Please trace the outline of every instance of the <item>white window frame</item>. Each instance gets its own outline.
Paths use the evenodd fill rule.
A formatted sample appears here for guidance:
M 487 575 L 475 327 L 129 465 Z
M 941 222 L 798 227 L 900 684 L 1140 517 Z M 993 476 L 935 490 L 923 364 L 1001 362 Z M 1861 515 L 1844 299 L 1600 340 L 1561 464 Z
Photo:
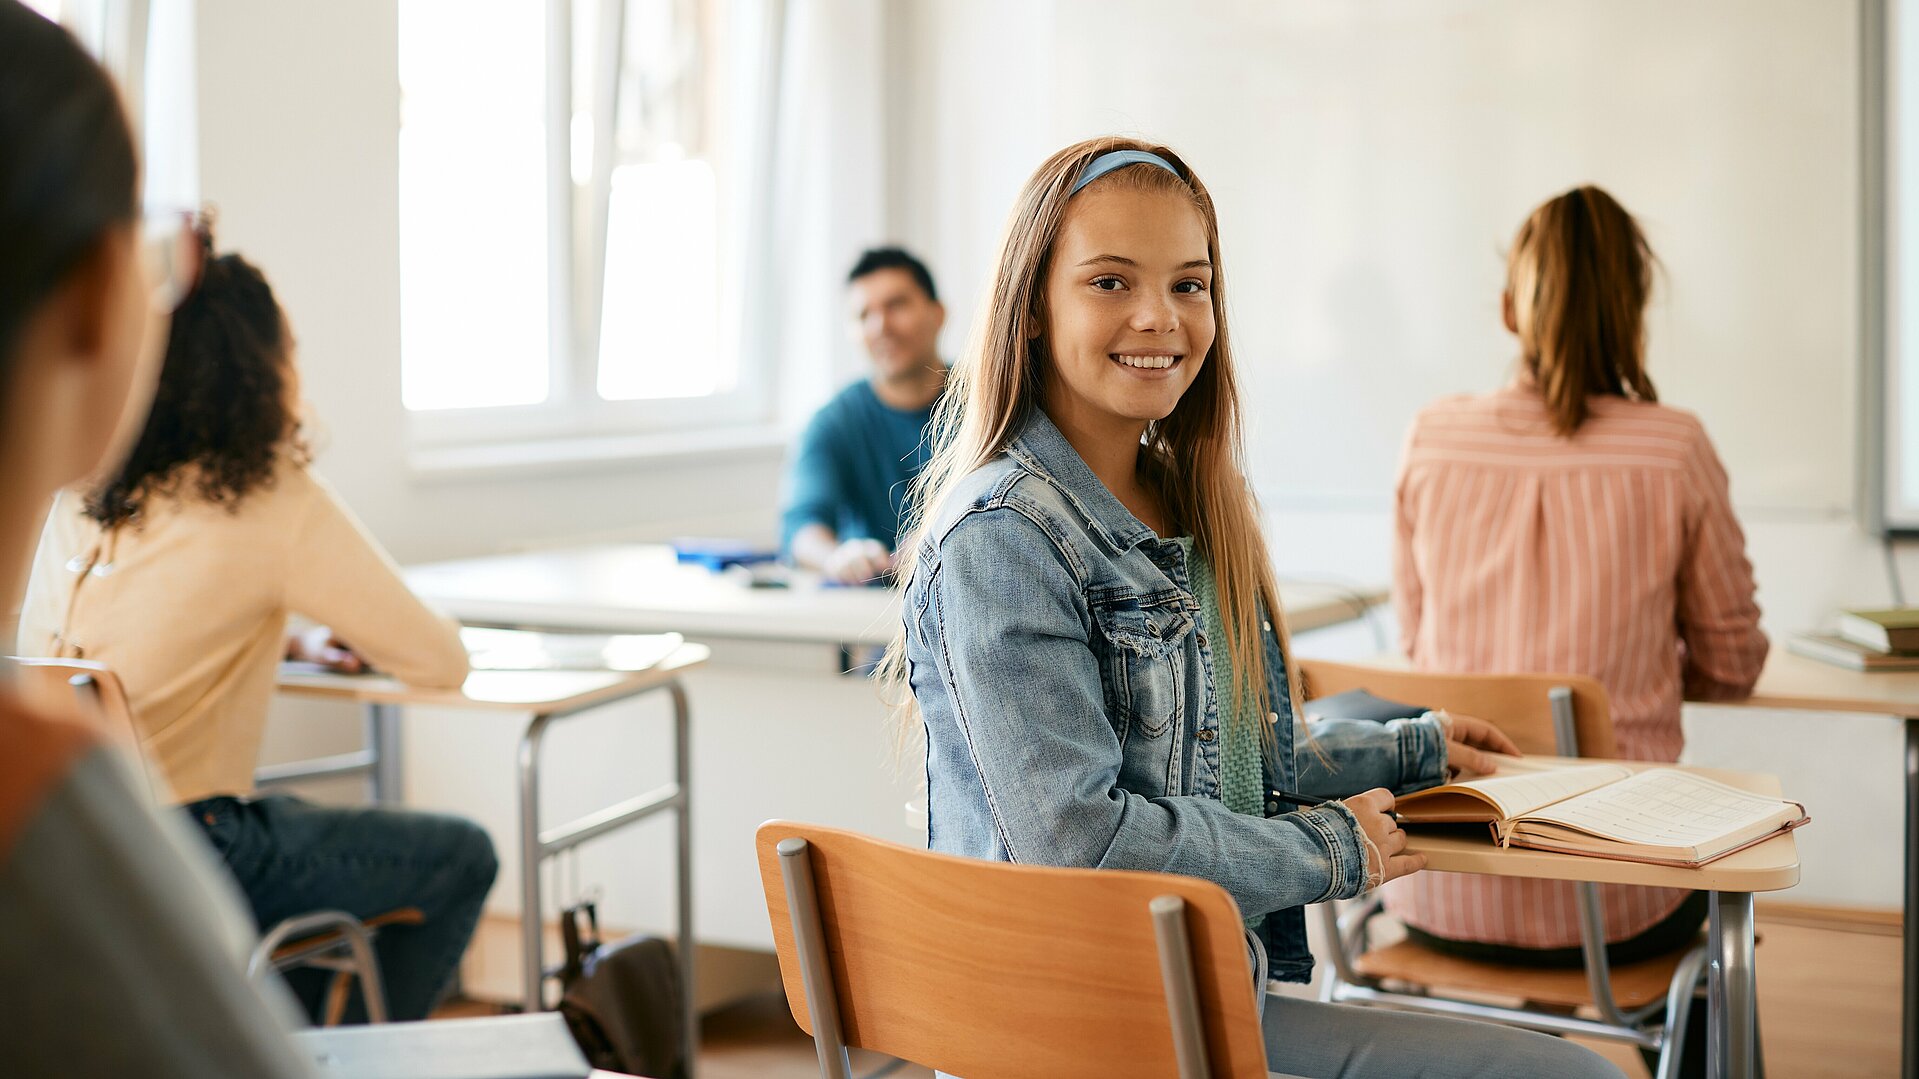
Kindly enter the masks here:
M 535 404 L 408 410 L 409 438 L 417 460 L 442 462 L 431 471 L 457 470 L 462 448 L 497 460 L 497 451 L 512 444 L 544 443 L 542 460 L 653 454 L 672 436 L 736 429 L 744 443 L 766 442 L 774 423 L 772 372 L 762 350 L 752 348 L 740 329 L 746 271 L 745 246 L 735 234 L 746 224 L 728 210 L 745 202 L 730 193 L 735 179 L 718 166 L 720 303 L 714 363 L 729 350 L 736 357 L 733 387 L 697 397 L 610 401 L 599 397 L 597 356 L 614 154 L 603 150 L 613 144 L 623 55 L 625 0 L 586 0 L 596 8 L 590 116 L 593 146 L 589 182 L 577 185 L 573 173 L 574 141 L 575 7 L 572 0 L 545 0 L 546 225 L 548 262 L 548 396 Z M 552 450 L 570 443 L 581 447 L 578 454 Z

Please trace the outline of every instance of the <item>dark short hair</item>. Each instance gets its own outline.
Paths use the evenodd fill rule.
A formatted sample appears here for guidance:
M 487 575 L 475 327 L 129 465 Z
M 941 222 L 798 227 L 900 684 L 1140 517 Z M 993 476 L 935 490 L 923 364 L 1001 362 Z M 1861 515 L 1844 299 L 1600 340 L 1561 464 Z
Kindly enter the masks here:
M 156 395 L 144 429 L 120 472 L 87 500 L 86 513 L 105 528 L 139 520 L 153 497 L 193 497 L 234 508 L 253 491 L 271 485 L 282 460 L 306 461 L 307 453 L 297 416 L 286 397 L 290 343 L 282 309 L 260 269 L 235 253 L 212 257 L 211 235 L 202 233 L 207 260 L 199 283 L 174 314 Z
M 937 302 L 938 297 L 933 278 L 923 262 L 902 248 L 895 246 L 870 248 L 863 252 L 847 275 L 847 285 L 876 272 L 888 269 L 901 269 L 907 271 L 930 299 Z
M 68 32 L 13 0 L 0 0 L 0 281 L 0 394 L 7 388 L 19 338 L 33 313 L 92 252 L 108 230 L 136 220 L 138 173 L 131 131 L 110 78 Z

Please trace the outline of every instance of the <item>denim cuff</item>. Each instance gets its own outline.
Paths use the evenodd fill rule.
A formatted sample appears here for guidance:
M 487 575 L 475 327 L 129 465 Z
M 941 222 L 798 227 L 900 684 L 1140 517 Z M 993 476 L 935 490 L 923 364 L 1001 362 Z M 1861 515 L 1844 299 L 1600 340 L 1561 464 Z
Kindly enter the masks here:
M 1434 713 L 1428 712 L 1416 719 L 1396 721 L 1401 780 L 1395 793 L 1408 794 L 1444 783 L 1447 775 L 1447 753 L 1444 726 Z
M 1294 814 L 1326 848 L 1330 873 L 1328 891 L 1310 902 L 1320 902 L 1357 897 L 1364 890 L 1368 876 L 1365 850 L 1356 816 L 1343 802 L 1334 801 Z

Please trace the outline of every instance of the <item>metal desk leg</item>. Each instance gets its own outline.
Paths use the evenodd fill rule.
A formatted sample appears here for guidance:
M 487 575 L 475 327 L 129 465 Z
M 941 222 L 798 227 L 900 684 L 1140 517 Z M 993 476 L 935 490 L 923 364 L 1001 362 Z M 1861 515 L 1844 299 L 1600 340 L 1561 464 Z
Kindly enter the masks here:
M 404 800 L 401 740 L 401 706 L 390 703 L 368 703 L 365 708 L 366 746 L 372 758 L 370 780 L 372 800 L 377 804 L 384 806 L 398 805 Z
M 1908 1079 L 1919 1079 L 1919 1046 L 1914 1043 L 1919 1037 L 1919 718 L 1906 718 L 1904 722 L 1906 783 L 1905 798 L 1905 860 L 1903 934 L 1902 1075 Z
M 687 1079 L 693 1079 L 697 1074 L 700 1034 L 696 997 L 692 883 L 692 838 L 690 824 L 690 712 L 686 694 L 680 682 L 676 680 L 669 685 L 674 713 L 675 745 L 675 777 L 681 801 L 676 817 L 677 893 L 678 914 L 676 946 L 680 963 L 684 1013 L 683 1026 Z
M 1751 893 L 1716 892 L 1710 893 L 1710 930 L 1708 1074 L 1721 1079 L 1754 1079 L 1757 1072 L 1757 1011 L 1754 951 L 1753 897 Z
M 519 780 L 520 867 L 522 896 L 522 916 L 523 1008 L 528 1014 L 544 1010 L 543 985 L 544 975 L 542 925 L 543 904 L 540 874 L 544 853 L 540 838 L 538 761 L 540 744 L 547 726 L 553 718 L 551 714 L 535 714 L 521 740 L 518 760 Z
M 673 701 L 675 742 L 675 783 L 543 833 L 540 826 L 538 761 L 541 742 L 550 723 L 570 713 L 535 714 L 523 736 L 518 759 L 520 786 L 520 863 L 522 883 L 523 1005 L 528 1013 L 544 1009 L 543 907 L 540 866 L 547 857 L 665 810 L 676 811 L 677 949 L 683 993 L 683 1031 L 687 1055 L 686 1074 L 689 1079 L 696 1077 L 699 1036 L 694 957 L 690 811 L 690 714 L 685 691 L 677 680 L 664 685 Z

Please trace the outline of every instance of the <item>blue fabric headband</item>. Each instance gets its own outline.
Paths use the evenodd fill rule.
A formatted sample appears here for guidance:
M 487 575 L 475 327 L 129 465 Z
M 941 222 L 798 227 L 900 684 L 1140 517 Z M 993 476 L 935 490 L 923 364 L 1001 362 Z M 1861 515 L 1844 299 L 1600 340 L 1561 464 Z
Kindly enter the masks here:
M 1134 164 L 1147 164 L 1159 167 L 1184 181 L 1176 168 L 1161 156 L 1145 151 L 1128 149 L 1111 151 L 1097 157 L 1088 163 L 1069 191 L 1069 198 L 1098 178 L 1117 169 Z

